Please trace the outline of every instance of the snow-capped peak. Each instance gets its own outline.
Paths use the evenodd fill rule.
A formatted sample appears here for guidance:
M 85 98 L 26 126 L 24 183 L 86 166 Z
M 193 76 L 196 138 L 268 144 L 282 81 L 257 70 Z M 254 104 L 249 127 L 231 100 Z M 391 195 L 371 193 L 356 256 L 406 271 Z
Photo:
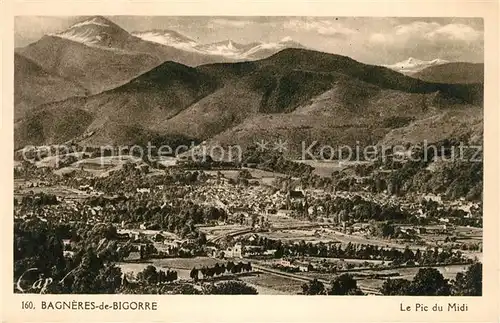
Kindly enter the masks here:
M 439 58 L 427 61 L 421 60 L 411 57 L 406 60 L 390 65 L 383 65 L 383 66 L 394 70 L 403 73 L 412 74 L 421 71 L 426 68 L 430 66 L 434 66 L 444 64 L 449 62 Z
M 241 58 L 245 51 L 241 47 L 241 45 L 237 44 L 231 40 L 227 40 L 208 44 L 201 44 L 196 47 L 200 52 L 206 53 L 212 55 L 224 56 L 228 58 L 237 59 Z
M 235 46 L 234 46 L 232 41 L 230 40 L 229 39 L 227 46 L 228 49 L 232 51 L 235 51 L 236 50 Z
M 147 31 L 143 31 L 133 32 L 132 35 L 141 39 L 152 42 L 185 50 L 196 51 L 195 47 L 199 44 L 190 38 L 179 33 L 174 31 L 168 30 L 151 30 Z
M 293 41 L 291 37 L 285 37 L 277 42 L 264 43 L 262 42 L 246 43 L 242 44 L 229 39 L 211 43 L 199 43 L 192 39 L 175 31 L 169 30 L 150 30 L 146 31 L 140 31 L 132 32 L 132 35 L 141 39 L 184 50 L 209 55 L 222 56 L 227 58 L 236 60 L 260 58 L 266 57 L 282 49 L 292 47 L 303 47 L 298 43 Z
M 115 44 L 130 36 L 126 31 L 106 18 L 99 16 L 95 16 L 76 23 L 67 29 L 61 32 L 54 34 L 48 34 L 51 36 L 62 38 L 81 43 L 88 46 L 107 47 L 112 47 L 112 44 Z
M 431 61 L 431 63 L 435 65 L 437 65 L 449 63 L 449 61 L 443 60 L 438 58 Z
M 88 20 L 87 20 L 73 24 L 70 28 L 70 29 L 73 28 L 80 27 L 88 25 L 93 25 L 105 27 L 110 27 L 107 20 L 105 18 L 99 17 L 93 17 Z

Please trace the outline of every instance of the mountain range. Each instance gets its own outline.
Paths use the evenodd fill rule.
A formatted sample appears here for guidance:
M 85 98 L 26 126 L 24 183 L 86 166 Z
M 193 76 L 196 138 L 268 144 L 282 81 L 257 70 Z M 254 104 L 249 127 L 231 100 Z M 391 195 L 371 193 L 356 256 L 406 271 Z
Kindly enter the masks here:
M 443 83 L 463 84 L 474 83 L 484 83 L 484 63 L 450 62 L 446 60 L 437 59 L 426 61 L 413 58 L 408 59 L 391 65 L 383 65 L 383 66 L 415 78 L 430 82 Z
M 446 138 L 479 138 L 482 134 L 483 65 L 432 60 L 427 62 L 413 59 L 388 67 L 364 64 L 348 57 L 310 50 L 287 38 L 275 43 L 240 44 L 229 40 L 210 44 L 202 44 L 174 31 L 156 30 L 129 33 L 106 18 L 97 16 L 85 19 L 58 33 L 50 34 L 23 48 L 17 48 L 15 56 L 15 146 L 50 144 L 72 141 L 85 145 L 119 145 L 142 144 L 151 141 L 158 143 L 184 143 L 189 141 L 248 146 L 259 140 L 273 141 L 279 138 L 289 142 L 289 154 L 296 154 L 301 143 L 318 141 L 329 145 L 391 143 L 417 141 L 426 136 L 438 140 Z M 399 73 L 403 65 L 407 67 L 404 73 Z
M 199 44 L 185 36 L 173 31 L 154 31 L 130 33 L 108 19 L 100 16 L 95 16 L 74 24 L 67 29 L 60 32 L 46 35 L 39 40 L 25 47 L 16 49 L 17 53 L 37 64 L 47 71 L 78 83 L 92 93 L 97 93 L 114 88 L 166 61 L 174 61 L 185 65 L 192 66 L 215 62 L 231 62 L 244 59 L 257 59 L 269 56 L 284 48 L 302 46 L 288 39 L 274 44 L 251 44 L 247 45 L 237 44 L 231 41 L 208 44 Z
M 436 66 L 448 63 L 450 62 L 439 58 L 427 61 L 423 60 L 416 59 L 416 58 L 411 57 L 406 60 L 389 65 L 383 65 L 383 66 L 399 72 L 404 74 L 411 75 L 432 66 Z
M 167 30 L 149 30 L 151 31 L 132 32 L 133 35 L 144 40 L 200 54 L 218 56 L 224 57 L 228 61 L 253 60 L 265 58 L 285 48 L 305 48 L 300 43 L 293 41 L 290 37 L 286 37 L 275 43 L 269 43 L 257 42 L 246 44 L 242 44 L 229 40 L 222 41 L 208 44 L 201 44 L 175 31 Z
M 412 76 L 429 82 L 462 84 L 477 83 L 484 83 L 484 63 L 451 62 L 428 67 L 412 75 Z
M 303 49 L 284 49 L 265 59 L 243 62 L 209 64 L 193 67 L 170 61 L 164 63 L 118 87 L 96 94 L 43 104 L 28 112 L 24 118 L 15 124 L 15 145 L 59 143 L 72 140 L 84 145 L 117 145 L 144 144 L 153 138 L 156 142 L 201 141 L 226 145 L 239 144 L 245 147 L 260 139 L 270 141 L 281 137 L 290 144 L 290 154 L 297 150 L 301 142 L 312 142 L 317 140 L 326 144 L 372 144 L 382 141 L 397 128 L 412 127 L 422 120 L 436 119 L 435 130 L 426 129 L 428 133 L 434 133 L 437 140 L 443 136 L 469 136 L 473 128 L 463 127 L 463 123 L 477 124 L 482 122 L 482 84 L 448 84 L 432 83 L 409 77 L 384 67 L 364 64 L 347 57 Z M 450 113 L 458 116 L 459 122 L 449 123 L 450 119 L 441 117 Z M 413 136 L 392 138 L 389 141 L 413 141 Z

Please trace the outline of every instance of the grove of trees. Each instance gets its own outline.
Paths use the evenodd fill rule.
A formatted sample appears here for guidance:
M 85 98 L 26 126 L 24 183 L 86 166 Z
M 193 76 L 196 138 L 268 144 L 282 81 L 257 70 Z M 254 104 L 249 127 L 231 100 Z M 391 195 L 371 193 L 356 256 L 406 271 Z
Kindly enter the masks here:
M 362 291 L 358 288 L 356 280 L 349 274 L 342 274 L 337 276 L 331 281 L 329 286 L 325 287 L 323 283 L 315 279 L 309 282 L 302 285 L 302 294 L 307 295 L 363 295 Z
M 468 267 L 465 273 L 458 273 L 455 279 L 451 281 L 445 279 L 441 273 L 436 268 L 424 268 L 420 269 L 415 277 L 411 281 L 406 279 L 389 279 L 385 281 L 380 290 L 383 295 L 397 295 L 420 296 L 448 296 L 452 295 L 461 296 L 478 296 L 482 295 L 482 263 L 474 263 Z

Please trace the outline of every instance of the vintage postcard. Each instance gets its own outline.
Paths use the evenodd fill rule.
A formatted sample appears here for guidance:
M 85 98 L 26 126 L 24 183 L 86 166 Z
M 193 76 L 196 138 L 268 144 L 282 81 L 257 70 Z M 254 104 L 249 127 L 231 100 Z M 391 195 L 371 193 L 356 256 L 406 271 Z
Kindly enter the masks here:
M 3 2 L 2 106 L 3 180 L 2 246 L 4 253 L 2 322 L 51 321 L 284 322 L 378 321 L 492 322 L 498 320 L 498 4 L 494 2 L 403 3 L 211 2 L 140 2 L 47 2 Z

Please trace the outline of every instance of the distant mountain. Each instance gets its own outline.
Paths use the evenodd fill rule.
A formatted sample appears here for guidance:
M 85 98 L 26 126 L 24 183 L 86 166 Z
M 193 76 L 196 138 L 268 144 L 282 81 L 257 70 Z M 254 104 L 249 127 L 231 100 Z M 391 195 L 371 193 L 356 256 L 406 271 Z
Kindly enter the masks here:
M 115 49 L 126 47 L 126 43 L 132 40 L 129 33 L 111 21 L 101 16 L 95 16 L 74 24 L 67 29 L 59 33 L 49 34 L 49 36 L 57 37 L 81 43 L 89 46 L 100 47 Z
M 212 56 L 217 56 L 223 58 L 218 62 L 231 62 L 245 60 L 253 60 L 265 58 L 272 55 L 285 48 L 305 48 L 301 44 L 292 40 L 291 38 L 287 37 L 277 42 L 269 43 L 256 42 L 247 44 L 242 44 L 229 40 L 206 44 L 202 44 L 192 39 L 177 32 L 169 30 L 152 30 L 148 31 L 132 32 L 133 35 L 147 41 L 153 42 L 200 54 Z
M 16 52 L 34 62 L 49 72 L 80 84 L 92 93 L 97 93 L 114 88 L 149 70 L 165 61 L 175 61 L 191 66 L 220 61 L 224 58 L 211 55 L 201 54 L 141 39 L 132 35 L 125 30 L 108 19 L 98 16 L 86 19 L 71 26 L 62 32 L 46 35 L 36 42 L 22 48 L 18 48 Z
M 23 117 L 26 112 L 37 106 L 45 103 L 63 100 L 71 97 L 88 95 L 88 91 L 79 84 L 48 72 L 34 62 L 18 54 L 14 54 L 14 119 L 17 120 Z
M 410 57 L 409 59 L 390 65 L 383 65 L 383 66 L 402 73 L 407 74 L 413 74 L 421 71 L 426 68 L 431 66 L 435 66 L 448 63 L 448 61 L 440 59 L 436 59 L 428 61 L 421 60 Z
M 144 40 L 164 45 L 173 47 L 184 50 L 196 52 L 195 48 L 198 44 L 197 42 L 190 38 L 175 31 L 169 30 L 162 30 L 157 29 L 153 30 L 132 32 L 133 36 L 140 38 Z
M 265 43 L 239 44 L 229 41 L 210 44 L 201 44 L 177 32 L 169 30 L 155 30 L 130 33 L 108 19 L 101 16 L 94 16 L 85 19 L 60 32 L 46 35 L 39 40 L 25 47 L 16 49 L 16 53 L 34 62 L 46 71 L 76 83 L 95 94 L 124 84 L 139 75 L 166 61 L 173 61 L 189 66 L 196 66 L 209 63 L 260 59 L 271 55 L 282 49 L 293 47 L 298 48 L 302 45 L 287 39 L 274 43 Z
M 440 65 L 427 67 L 421 71 L 414 74 L 413 77 L 415 77 L 425 81 L 440 83 L 461 83 L 465 84 L 474 83 L 484 83 L 484 64 L 480 63 L 473 63 L 457 62 L 455 63 L 448 63 Z
M 48 143 L 54 143 L 58 140 L 69 140 L 87 133 L 84 144 L 130 144 L 150 137 L 159 140 L 185 139 L 247 146 L 259 139 L 273 140 L 279 137 L 296 146 L 305 141 L 318 140 L 326 144 L 376 143 L 394 129 L 410 126 L 414 123 L 449 111 L 452 115 L 458 110 L 482 109 L 482 84 L 443 84 L 431 83 L 409 77 L 383 67 L 363 64 L 348 57 L 301 49 L 285 49 L 266 59 L 246 62 L 209 64 L 194 68 L 171 62 L 166 62 L 120 87 L 84 98 L 69 99 L 41 106 L 36 112 L 16 124 L 15 138 L 17 147 L 39 140 L 33 135 L 43 133 Z M 63 111 L 74 113 L 74 109 L 87 120 L 85 130 L 81 123 L 70 128 L 59 127 L 63 135 L 52 129 L 59 124 L 69 125 Z M 442 132 L 438 122 L 426 130 L 434 132 L 436 137 L 449 135 Z M 459 117 L 450 127 L 462 127 L 466 119 Z M 36 121 L 39 114 L 51 118 L 40 125 Z M 35 133 L 28 127 L 37 124 Z M 48 113 L 44 111 L 57 111 L 62 114 Z
M 305 48 L 300 43 L 293 41 L 291 38 L 287 37 L 275 43 L 261 43 L 240 44 L 229 40 L 212 44 L 198 45 L 197 48 L 213 55 L 218 55 L 239 60 L 253 60 L 266 58 L 286 48 Z

